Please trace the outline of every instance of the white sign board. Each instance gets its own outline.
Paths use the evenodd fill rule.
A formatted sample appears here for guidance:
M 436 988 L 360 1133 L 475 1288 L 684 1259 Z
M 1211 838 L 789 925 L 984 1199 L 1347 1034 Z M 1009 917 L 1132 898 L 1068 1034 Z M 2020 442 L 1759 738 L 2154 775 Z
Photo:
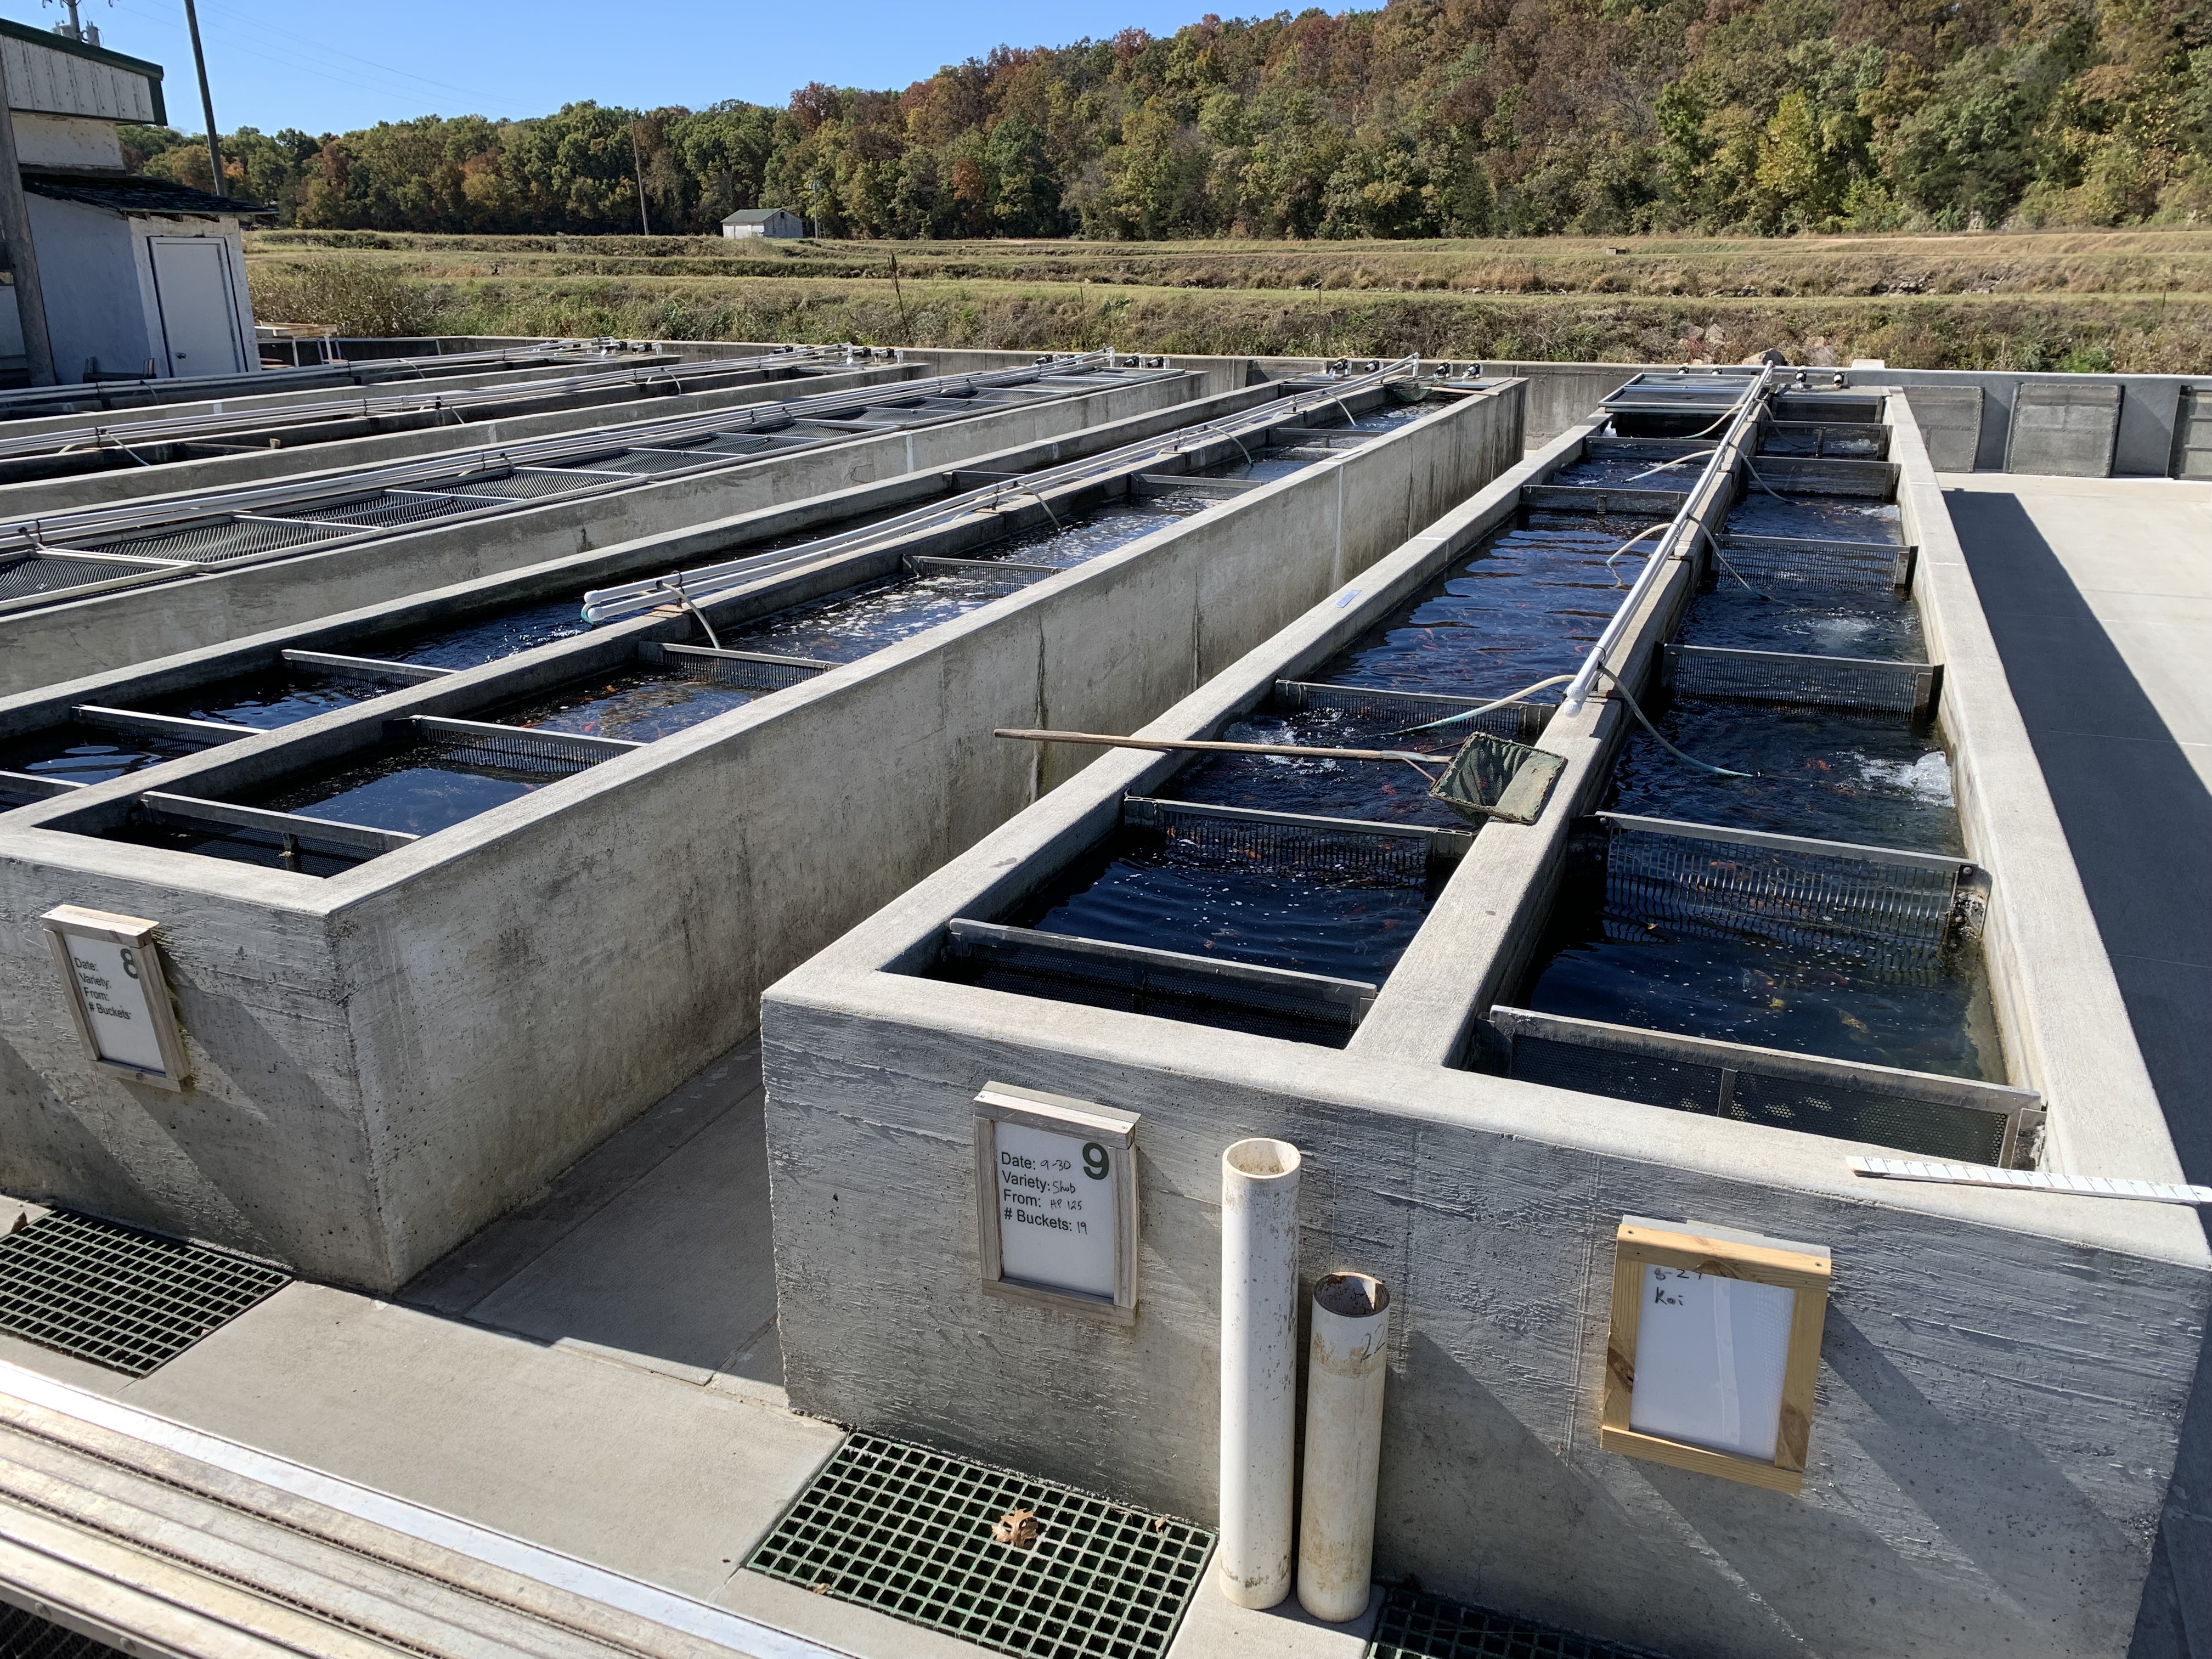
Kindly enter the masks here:
M 1000 1212 L 1001 1267 L 1006 1276 L 1046 1286 L 1111 1298 L 1115 1289 L 1117 1250 L 1111 1179 L 1113 1154 L 1102 1142 L 1001 1120 L 995 1124 L 995 1163 Z
M 98 1065 L 161 1086 L 182 1088 L 187 1072 L 185 1052 L 155 939 L 155 922 L 64 904 L 42 916 L 71 1015 L 88 1058 Z
M 1833 1266 L 1827 1249 L 1702 1222 L 1672 1222 L 1633 1216 L 1622 1218 L 1616 1235 L 1613 1301 L 1602 1387 L 1600 1443 L 1605 1449 L 1790 1493 L 1802 1491 L 1814 1418 L 1821 1338 Z
M 164 1064 L 139 961 L 139 948 L 106 939 L 64 933 L 78 993 L 93 1029 L 94 1043 L 100 1058 L 143 1070 L 161 1072 Z
M 975 1100 L 975 1137 L 979 1259 L 984 1288 L 994 1293 L 1126 1323 L 1134 1317 L 1137 1222 L 1134 1133 L 1138 1115 L 1098 1104 L 993 1083 Z
M 1629 1425 L 1640 1432 L 1771 1462 L 1775 1455 L 1796 1292 L 1781 1286 L 1646 1264 Z

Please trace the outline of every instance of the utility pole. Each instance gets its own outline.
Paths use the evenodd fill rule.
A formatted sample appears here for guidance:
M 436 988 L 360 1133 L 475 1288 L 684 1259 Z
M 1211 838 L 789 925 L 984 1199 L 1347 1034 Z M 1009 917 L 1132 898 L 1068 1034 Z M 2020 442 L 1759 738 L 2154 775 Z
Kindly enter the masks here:
M 213 180 L 213 193 L 221 198 L 228 195 L 205 63 L 193 0 L 183 0 L 196 69 L 206 131 L 206 140 Z
M 30 384 L 41 386 L 57 383 L 41 285 L 12 125 L 12 104 L 6 82 L 4 63 L 0 63 L 0 238 L 4 238 L 6 262 L 13 276 L 15 294 Z
M 641 123 L 633 121 L 629 129 L 633 157 L 634 177 L 635 180 L 642 234 L 650 238 L 651 233 L 641 173 L 641 151 L 638 134 Z

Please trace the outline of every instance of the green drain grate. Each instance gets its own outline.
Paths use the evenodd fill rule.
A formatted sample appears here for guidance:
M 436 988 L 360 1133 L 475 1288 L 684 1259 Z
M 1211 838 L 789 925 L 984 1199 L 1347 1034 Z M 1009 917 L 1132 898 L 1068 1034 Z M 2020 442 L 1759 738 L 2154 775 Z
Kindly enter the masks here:
M 1656 1659 L 1643 1650 L 1628 1648 L 1406 1589 L 1392 1589 L 1386 1594 L 1365 1659 Z
M 269 1265 L 197 1245 L 162 1238 L 80 1215 L 58 1211 L 0 1240 L 0 1331 L 132 1376 L 143 1376 L 289 1282 L 289 1275 Z
M 0 1603 L 0 1659 L 121 1659 L 119 1650 L 48 1621 L 10 1604 Z
M 746 1563 L 751 1569 L 1009 1654 L 1046 1659 L 1157 1659 L 1164 1654 L 1198 1582 L 1214 1540 L 1210 1531 L 1066 1488 L 873 1435 L 852 1435 Z M 994 1541 L 994 1524 L 1020 1510 L 1035 1513 L 1037 1540 L 1028 1549 Z

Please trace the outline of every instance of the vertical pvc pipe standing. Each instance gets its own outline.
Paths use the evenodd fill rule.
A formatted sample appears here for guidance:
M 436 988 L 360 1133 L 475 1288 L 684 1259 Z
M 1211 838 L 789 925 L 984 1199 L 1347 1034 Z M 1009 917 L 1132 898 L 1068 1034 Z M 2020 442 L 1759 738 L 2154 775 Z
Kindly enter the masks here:
M 1298 1602 L 1311 1616 L 1326 1622 L 1343 1622 L 1360 1616 L 1369 1600 L 1385 1375 L 1389 1296 L 1381 1280 L 1358 1273 L 1334 1273 L 1318 1281 L 1313 1296 L 1297 1577 Z
M 1299 1152 L 1287 1142 L 1261 1138 L 1238 1141 L 1223 1154 L 1219 1536 L 1215 1559 L 1222 1593 L 1236 1605 L 1262 1609 L 1280 1602 L 1291 1590 L 1295 1461 Z

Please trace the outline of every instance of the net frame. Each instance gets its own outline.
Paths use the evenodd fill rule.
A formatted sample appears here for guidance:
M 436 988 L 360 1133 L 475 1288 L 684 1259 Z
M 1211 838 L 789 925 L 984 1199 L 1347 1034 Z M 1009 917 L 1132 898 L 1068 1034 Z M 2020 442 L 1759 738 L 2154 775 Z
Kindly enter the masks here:
M 1430 790 L 1430 794 L 1463 818 L 1479 825 L 1490 817 L 1513 823 L 1534 823 L 1540 815 L 1566 763 L 1565 757 L 1477 731 L 1468 736 Z

